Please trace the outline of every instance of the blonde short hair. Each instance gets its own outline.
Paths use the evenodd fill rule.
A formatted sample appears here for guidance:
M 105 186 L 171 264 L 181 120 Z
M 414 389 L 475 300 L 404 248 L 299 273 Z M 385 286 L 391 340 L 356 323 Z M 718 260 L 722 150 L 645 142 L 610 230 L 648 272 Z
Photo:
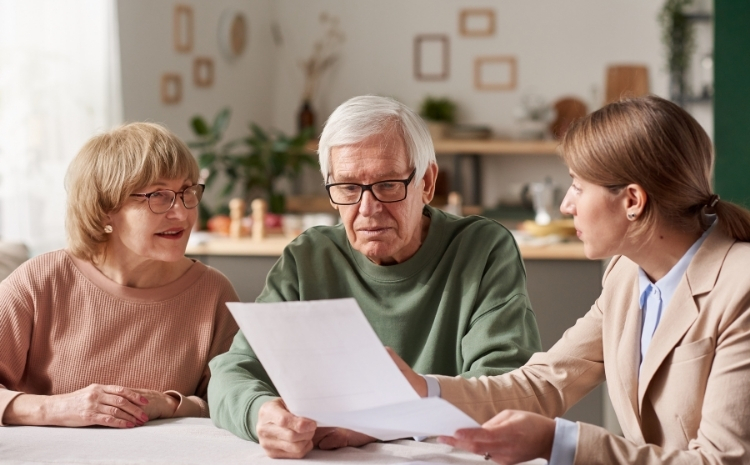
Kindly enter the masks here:
M 68 193 L 66 223 L 69 250 L 75 257 L 94 262 L 104 254 L 109 235 L 104 232 L 108 214 L 119 209 L 131 194 L 162 179 L 189 179 L 196 184 L 199 176 L 199 168 L 195 159 L 186 145 L 174 134 L 162 126 L 151 123 L 131 123 L 94 137 L 85 144 L 71 163 L 66 174 L 65 185 Z

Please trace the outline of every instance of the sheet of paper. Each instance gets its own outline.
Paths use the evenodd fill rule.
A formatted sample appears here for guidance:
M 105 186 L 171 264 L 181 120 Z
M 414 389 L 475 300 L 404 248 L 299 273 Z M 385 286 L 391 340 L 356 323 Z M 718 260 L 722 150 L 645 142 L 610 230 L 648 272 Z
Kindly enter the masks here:
M 420 399 L 388 354 L 353 298 L 315 301 L 271 303 L 227 303 L 228 307 L 291 412 L 318 421 L 321 425 L 347 427 L 385 440 L 418 435 L 451 434 L 458 428 L 478 426 L 473 420 L 448 403 L 439 399 Z

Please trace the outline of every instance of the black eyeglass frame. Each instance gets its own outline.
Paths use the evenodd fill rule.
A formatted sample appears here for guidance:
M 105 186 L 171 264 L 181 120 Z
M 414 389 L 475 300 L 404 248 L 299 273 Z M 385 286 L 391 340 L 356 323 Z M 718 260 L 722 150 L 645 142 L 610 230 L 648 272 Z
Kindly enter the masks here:
M 363 196 L 365 191 L 369 191 L 372 195 L 374 199 L 382 203 L 394 203 L 402 201 L 408 196 L 408 186 L 416 175 L 416 169 L 415 167 L 407 179 L 389 180 L 384 180 L 369 184 L 361 184 L 348 182 L 336 183 L 326 183 L 325 187 L 331 202 L 337 205 L 354 205 L 360 202 Z M 403 183 L 405 188 L 404 193 L 404 197 L 398 200 L 383 201 L 378 198 L 373 189 L 373 186 L 382 183 Z M 340 203 L 333 200 L 330 190 L 334 186 L 347 185 L 360 187 L 360 194 L 357 201 L 349 203 Z
M 161 189 L 148 193 L 142 193 L 130 194 L 131 197 L 139 197 L 146 198 L 149 208 L 153 213 L 158 214 L 166 213 L 174 207 L 177 196 L 181 198 L 183 205 L 186 209 L 192 209 L 197 207 L 201 200 L 205 189 L 205 184 L 195 184 L 187 187 L 181 191 L 177 192 L 170 189 Z M 170 206 L 166 210 L 159 212 L 154 211 L 150 202 L 151 196 L 157 193 L 166 191 L 172 192 L 173 196 Z M 184 195 L 185 191 L 195 187 L 200 187 L 200 191 L 196 195 L 198 202 L 195 206 L 189 207 L 185 204 L 185 200 Z

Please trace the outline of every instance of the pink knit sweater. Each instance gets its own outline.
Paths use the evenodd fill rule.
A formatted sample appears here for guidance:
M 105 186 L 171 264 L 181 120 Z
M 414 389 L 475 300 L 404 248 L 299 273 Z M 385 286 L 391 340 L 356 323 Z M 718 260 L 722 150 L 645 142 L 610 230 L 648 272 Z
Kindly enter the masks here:
M 221 273 L 196 261 L 177 281 L 158 288 L 139 289 L 122 286 L 108 279 L 90 263 L 73 257 L 63 250 L 32 258 L 0 284 L 0 426 L 5 409 L 12 399 L 22 393 L 50 395 L 72 392 L 94 383 L 164 391 L 180 397 L 178 416 L 209 416 L 205 399 L 210 374 L 208 364 L 213 357 L 226 351 L 238 329 L 226 307 L 225 302 L 239 300 L 230 282 Z

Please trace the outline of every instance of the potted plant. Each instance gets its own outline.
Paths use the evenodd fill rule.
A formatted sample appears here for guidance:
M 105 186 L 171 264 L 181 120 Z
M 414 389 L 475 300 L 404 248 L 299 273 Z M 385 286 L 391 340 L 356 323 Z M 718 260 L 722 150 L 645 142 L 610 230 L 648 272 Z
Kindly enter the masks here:
M 277 182 L 280 178 L 296 179 L 305 165 L 317 167 L 317 158 L 307 153 L 306 146 L 312 135 L 312 128 L 289 137 L 280 131 L 267 131 L 254 123 L 249 124 L 249 135 L 222 143 L 222 140 L 230 119 L 230 110 L 226 108 L 219 112 L 210 126 L 202 116 L 194 116 L 191 121 L 191 127 L 198 140 L 187 144 L 198 151 L 198 163 L 208 189 L 219 179 L 224 184 L 218 195 L 222 202 L 221 213 L 226 211 L 226 200 L 239 189 L 239 194 L 248 202 L 259 196 L 265 197 L 269 204 L 269 212 L 278 214 L 285 213 L 285 195 L 278 189 Z M 208 217 L 212 213 L 208 207 L 201 203 L 203 216 Z
M 667 62 L 670 75 L 670 98 L 679 104 L 684 105 L 686 97 L 690 91 L 688 81 L 688 71 L 690 67 L 692 53 L 695 49 L 695 38 L 694 25 L 684 9 L 693 3 L 693 0 L 667 0 L 658 16 L 662 27 L 662 39 L 667 49 Z
M 433 139 L 439 139 L 444 137 L 447 127 L 455 122 L 456 104 L 451 100 L 445 97 L 439 98 L 428 96 L 422 101 L 420 108 L 420 114 L 427 123 L 431 135 Z

